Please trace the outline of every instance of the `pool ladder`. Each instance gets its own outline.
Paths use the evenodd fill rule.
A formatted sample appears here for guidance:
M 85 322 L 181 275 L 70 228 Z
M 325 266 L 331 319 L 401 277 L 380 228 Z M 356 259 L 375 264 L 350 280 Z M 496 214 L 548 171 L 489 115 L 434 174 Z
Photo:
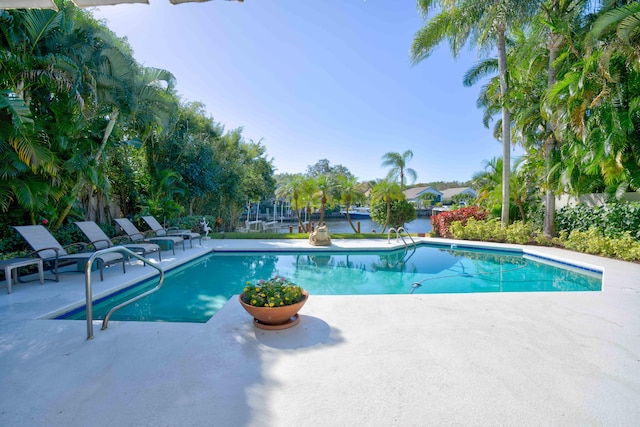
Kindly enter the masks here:
M 396 242 L 399 242 L 401 238 L 405 248 L 405 252 L 401 260 L 390 266 L 394 267 L 400 262 L 404 263 L 410 259 L 414 254 L 416 252 L 417 246 L 415 242 L 411 236 L 403 227 L 399 227 L 398 229 L 392 228 L 389 229 L 387 237 L 388 239 L 388 243 L 390 243 L 390 236 L 392 232 L 396 232 Z M 410 239 L 412 247 L 411 248 L 411 253 L 407 256 L 410 248 L 405 239 L 402 233 L 403 233 Z
M 119 252 L 127 256 L 135 258 L 152 267 L 159 271 L 159 282 L 155 287 L 128 300 L 111 308 L 103 320 L 102 326 L 102 330 L 107 329 L 109 319 L 114 312 L 146 296 L 159 290 L 163 283 L 164 279 L 164 270 L 160 267 L 152 263 L 146 258 L 122 246 L 116 246 L 97 251 L 91 255 L 85 266 L 85 281 L 86 303 L 87 336 L 87 340 L 93 339 L 93 314 L 92 312 L 93 304 L 91 284 L 91 267 L 96 258 L 103 254 L 113 252 Z
M 395 232 L 396 236 L 396 242 L 399 242 L 401 238 L 404 244 L 406 249 L 410 249 L 405 239 L 405 235 L 409 238 L 413 247 L 413 248 L 415 252 L 416 246 L 417 247 L 415 242 L 412 237 L 403 227 L 398 227 L 400 228 L 390 228 L 387 234 L 388 243 L 390 243 L 390 236 L 392 232 Z

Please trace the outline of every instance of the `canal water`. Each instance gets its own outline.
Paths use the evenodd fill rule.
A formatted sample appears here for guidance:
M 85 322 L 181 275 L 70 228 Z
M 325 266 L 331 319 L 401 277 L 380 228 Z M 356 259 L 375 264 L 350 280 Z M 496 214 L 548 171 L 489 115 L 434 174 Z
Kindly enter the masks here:
M 410 233 L 429 233 L 432 229 L 431 222 L 429 217 L 421 217 L 411 222 L 405 224 L 404 229 Z M 329 233 L 353 233 L 353 230 L 346 219 L 347 218 L 330 218 L 325 220 Z M 373 231 L 378 233 L 382 230 L 382 225 L 376 223 L 370 219 L 352 219 L 354 226 L 357 227 L 357 223 L 360 222 L 360 231 L 364 233 L 369 233 Z M 296 223 L 292 222 L 283 222 L 281 228 L 287 231 L 290 225 L 294 225 L 294 231 Z

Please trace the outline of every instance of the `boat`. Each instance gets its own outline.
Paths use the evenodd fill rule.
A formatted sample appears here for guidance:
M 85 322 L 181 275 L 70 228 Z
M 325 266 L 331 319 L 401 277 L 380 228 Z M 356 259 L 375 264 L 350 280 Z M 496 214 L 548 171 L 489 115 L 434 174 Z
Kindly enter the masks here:
M 353 219 L 369 219 L 371 218 L 369 210 L 369 209 L 368 205 L 367 207 L 354 207 L 349 209 L 349 216 Z M 346 216 L 346 210 L 341 210 L 340 213 L 345 216 Z

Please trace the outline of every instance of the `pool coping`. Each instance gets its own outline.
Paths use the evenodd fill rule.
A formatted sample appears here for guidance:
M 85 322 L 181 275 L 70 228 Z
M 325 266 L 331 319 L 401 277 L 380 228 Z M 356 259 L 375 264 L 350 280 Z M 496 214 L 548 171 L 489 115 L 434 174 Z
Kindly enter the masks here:
M 604 276 L 604 268 L 596 265 L 568 259 L 546 255 L 527 247 L 520 247 L 488 242 L 471 242 L 447 239 L 436 239 L 427 238 L 421 239 L 417 238 L 416 246 L 432 246 L 441 248 L 481 250 L 488 250 L 500 253 L 526 255 L 561 266 L 566 266 L 589 272 L 596 273 Z M 386 238 L 387 246 L 366 246 L 357 248 L 326 246 L 310 246 L 306 249 L 302 248 L 279 248 L 274 246 L 266 248 L 244 248 L 240 247 L 222 248 L 213 248 L 205 252 L 185 257 L 181 262 L 165 269 L 165 274 L 212 253 L 294 253 L 302 251 L 306 251 L 310 253 L 317 252 L 346 253 L 355 251 L 364 252 L 397 251 L 408 246 L 398 238 L 393 242 Z M 93 295 L 93 301 L 98 302 L 115 294 L 152 279 L 157 275 L 157 270 L 152 270 L 147 274 L 135 281 L 129 280 L 120 285 Z M 69 306 L 55 310 L 40 317 L 41 319 L 58 320 L 68 320 L 60 316 L 82 309 L 86 304 L 84 299 Z M 376 243 L 380 243 L 380 238 Z
M 596 265 L 549 256 L 526 248 L 487 246 L 484 242 L 468 243 L 457 241 L 449 242 L 445 240 L 438 242 L 423 239 L 415 242 L 417 247 L 434 247 L 440 249 L 463 249 L 489 251 L 496 253 L 509 254 L 528 256 L 540 262 L 544 262 L 557 268 L 571 267 L 581 272 L 595 273 L 604 276 L 604 268 Z M 197 256 L 185 258 L 183 262 L 168 268 L 163 272 L 168 273 L 211 254 L 222 253 L 250 254 L 255 253 L 272 253 L 289 254 L 304 251 L 303 249 L 295 248 L 282 249 L 274 247 L 265 249 L 227 248 L 212 249 Z M 319 252 L 323 253 L 342 254 L 356 251 L 360 253 L 375 252 L 388 252 L 401 250 L 407 246 L 396 241 L 395 245 L 384 247 L 364 247 L 359 249 L 347 248 L 335 249 L 331 246 L 311 247 L 307 253 Z M 134 282 L 127 282 L 92 297 L 94 305 L 119 293 L 149 281 L 158 275 L 156 271 L 152 271 L 146 277 Z M 44 319 L 55 320 L 69 320 L 67 316 L 72 315 L 76 312 L 84 309 L 87 303 L 83 300 L 40 317 Z M 602 284 L 600 289 L 595 291 L 602 291 Z M 205 322 L 193 322 L 197 323 L 207 323 Z M 206 321 L 211 320 L 213 316 Z
M 603 269 L 603 292 L 575 293 L 409 295 L 349 297 L 315 296 L 302 310 L 300 325 L 284 333 L 257 332 L 236 300 L 232 299 L 206 324 L 177 324 L 134 322 L 114 322 L 91 341 L 85 341 L 84 321 L 36 320 L 51 305 L 82 299 L 82 275 L 67 275 L 62 283 L 16 284 L 12 294 L 0 295 L 0 375 L 7 387 L 0 388 L 0 423 L 7 425 L 81 425 L 90 418 L 98 425 L 205 425 L 215 419 L 228 426 L 301 425 L 418 425 L 427 420 L 436 425 L 633 425 L 640 416 L 640 279 L 640 265 L 552 248 L 523 248 L 532 252 Z M 234 249 L 273 246 L 309 250 L 308 242 L 248 242 L 210 241 L 206 246 L 168 259 L 165 265 L 177 265 L 217 247 Z M 122 272 L 105 271 L 105 283 L 96 282 L 96 295 L 122 283 Z M 337 246 L 361 249 L 364 244 L 337 242 Z M 148 273 L 132 266 L 126 275 Z M 524 249 L 517 245 L 499 245 L 503 248 Z M 432 242 L 460 242 L 433 238 Z

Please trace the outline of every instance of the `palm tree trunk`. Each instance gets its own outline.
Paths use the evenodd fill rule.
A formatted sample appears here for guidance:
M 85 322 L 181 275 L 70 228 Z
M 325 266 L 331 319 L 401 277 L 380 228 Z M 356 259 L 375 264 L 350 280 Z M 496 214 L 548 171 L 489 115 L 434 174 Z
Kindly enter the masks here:
M 382 233 L 384 233 L 385 232 L 390 220 L 391 208 L 391 200 L 387 201 L 387 213 L 385 223 L 381 232 Z
M 302 228 L 303 228 L 303 224 L 301 218 L 299 214 L 298 204 L 298 200 L 296 199 L 294 199 L 295 203 L 295 209 L 294 211 L 296 216 L 298 220 L 299 227 Z
M 322 225 L 322 224 L 324 220 L 325 209 L 325 205 L 324 196 L 323 199 L 321 202 L 320 216 L 318 226 Z
M 351 218 L 349 213 L 349 209 L 350 205 L 348 204 L 346 204 L 346 217 L 350 225 L 354 232 L 354 233 L 358 233 L 358 231 L 355 226 L 354 226 Z
M 553 123 L 550 118 L 546 123 L 546 129 L 549 135 L 545 145 L 545 162 L 547 186 L 545 197 L 545 209 L 543 233 L 546 237 L 551 238 L 555 236 L 555 195 L 551 176 L 551 172 L 553 165 L 553 154 L 556 149 L 557 143 L 555 136 Z M 553 32 L 549 35 L 548 48 L 549 52 L 548 73 L 548 90 L 556 83 L 557 77 L 554 63 L 557 57 L 562 41 L 562 35 Z
M 502 142 L 503 160 L 502 183 L 502 202 L 501 221 L 504 226 L 508 225 L 509 221 L 510 195 L 510 169 L 511 165 L 510 156 L 511 143 L 510 132 L 510 112 L 507 97 L 508 92 L 506 51 L 505 32 L 504 25 L 498 27 L 498 52 L 499 76 L 502 104 Z

